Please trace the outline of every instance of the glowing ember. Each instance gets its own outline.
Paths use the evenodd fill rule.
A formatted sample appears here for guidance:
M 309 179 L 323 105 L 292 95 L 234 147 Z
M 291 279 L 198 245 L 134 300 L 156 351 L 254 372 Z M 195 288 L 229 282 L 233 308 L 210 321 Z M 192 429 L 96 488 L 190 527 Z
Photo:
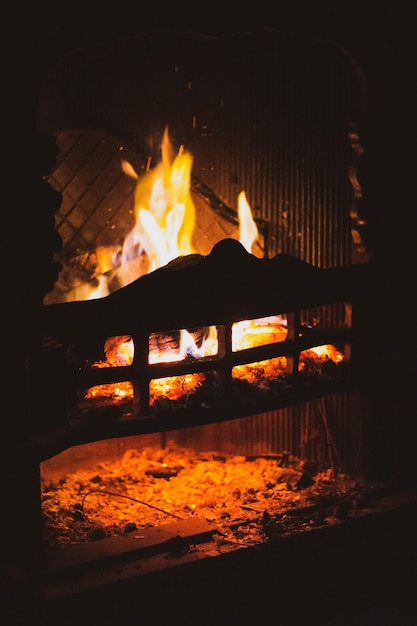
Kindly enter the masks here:
M 232 349 L 235 351 L 243 350 L 252 347 L 270 344 L 270 343 L 284 341 L 287 336 L 287 319 L 283 316 L 279 315 L 269 317 L 243 321 L 233 324 L 232 333 Z
M 178 400 L 186 394 L 193 390 L 204 382 L 205 378 L 204 374 L 200 373 L 171 377 L 165 377 L 151 380 L 149 385 L 150 399 L 150 406 L 154 405 L 156 399 L 159 398 L 164 397 L 170 400 Z
M 122 382 L 99 385 L 89 388 L 84 397 L 86 399 L 93 399 L 98 398 L 102 401 L 106 398 L 112 402 L 110 403 L 121 401 L 127 398 L 132 398 L 134 391 L 132 383 L 128 381 L 124 381 Z
M 344 357 L 333 345 L 329 344 L 314 347 L 301 353 L 301 358 L 306 358 L 309 356 L 318 360 L 329 359 L 335 363 L 339 363 L 343 361 Z
M 240 455 L 219 455 L 212 452 L 198 452 L 169 441 L 165 449 L 149 446 L 127 450 L 119 460 L 100 461 L 88 469 L 74 469 L 64 476 L 48 472 L 48 462 L 42 465 L 42 513 L 45 526 L 45 543 L 55 549 L 64 545 L 85 543 L 94 539 L 120 535 L 170 523 L 173 517 L 183 519 L 199 517 L 218 524 L 221 531 L 226 523 L 254 523 L 252 527 L 239 528 L 239 536 L 252 544 L 253 534 L 246 535 L 252 530 L 258 543 L 266 539 L 262 535 L 262 519 L 279 516 L 279 529 L 283 531 L 287 511 L 292 510 L 292 520 L 296 509 L 308 512 L 307 528 L 303 527 L 297 517 L 298 530 L 310 529 L 315 511 L 332 522 L 335 507 L 354 493 L 358 483 L 343 474 L 336 474 L 325 468 L 307 474 L 305 463 L 295 457 L 288 458 L 288 464 L 283 464 L 281 455 L 247 457 Z M 235 544 L 237 537 L 230 536 Z

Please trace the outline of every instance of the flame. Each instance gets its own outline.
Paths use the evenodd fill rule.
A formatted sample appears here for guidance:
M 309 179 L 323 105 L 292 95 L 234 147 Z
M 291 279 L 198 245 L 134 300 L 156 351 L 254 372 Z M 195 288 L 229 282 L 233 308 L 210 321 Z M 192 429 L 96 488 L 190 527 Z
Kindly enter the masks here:
M 259 235 L 258 229 L 253 217 L 251 208 L 247 200 L 245 191 L 241 191 L 238 197 L 238 215 L 240 230 L 240 242 L 250 254 L 251 253 L 253 245 L 256 241 Z
M 160 351 L 154 349 L 149 351 L 149 363 L 173 362 L 183 360 L 188 357 L 195 358 L 202 358 L 216 355 L 218 351 L 218 337 L 216 327 L 211 326 L 206 329 L 200 347 L 198 347 L 195 338 L 190 332 L 185 329 L 180 330 L 179 348 L 174 347 L 168 350 Z M 177 400 L 188 391 L 194 389 L 204 381 L 204 375 L 199 373 L 177 376 L 165 377 L 151 380 L 149 386 L 151 406 L 157 398 L 163 396 L 173 400 Z
M 249 348 L 268 344 L 280 341 L 284 341 L 287 335 L 287 321 L 285 316 L 278 315 L 250 320 L 246 320 L 234 323 L 232 327 L 232 350 L 237 351 Z
M 162 144 L 162 160 L 155 168 L 145 173 L 137 182 L 134 199 L 135 224 L 124 243 L 121 255 L 121 275 L 131 259 L 131 248 L 138 246 L 140 253 L 146 254 L 149 265 L 148 272 L 152 271 L 168 263 L 179 256 L 193 253 L 192 237 L 195 223 L 195 208 L 190 191 L 191 166 L 193 160 L 191 154 L 181 147 L 178 153 L 174 158 L 167 127 L 164 132 Z
M 178 257 L 196 252 L 193 245 L 193 237 L 196 219 L 196 210 L 191 194 L 191 173 L 193 161 L 192 155 L 181 146 L 176 156 L 169 137 L 168 128 L 165 126 L 161 147 L 161 160 L 153 169 L 149 168 L 142 176 L 138 175 L 130 163 L 123 160 L 121 166 L 125 173 L 136 180 L 133 211 L 134 215 L 134 225 L 125 238 L 122 246 L 98 247 L 96 251 L 98 268 L 101 273 L 98 287 L 91 290 L 86 300 L 103 297 L 112 292 L 106 275 L 111 269 L 119 287 L 127 285 L 143 275 L 158 269 Z M 238 197 L 239 240 L 248 252 L 252 252 L 252 247 L 260 235 L 244 190 Z
M 204 338 L 201 347 L 197 347 L 195 339 L 191 333 L 185 329 L 181 329 L 178 347 L 174 346 L 167 349 L 162 350 L 150 349 L 148 361 L 151 364 L 155 363 L 172 362 L 183 360 L 188 356 L 195 358 L 200 358 L 217 355 L 218 345 L 217 331 L 215 327 L 211 326 L 207 330 L 206 336 Z
M 104 297 L 108 295 L 109 295 L 109 291 L 108 284 L 106 277 L 103 275 L 99 275 L 98 278 L 98 285 L 96 289 L 88 295 L 87 299 L 89 300 Z

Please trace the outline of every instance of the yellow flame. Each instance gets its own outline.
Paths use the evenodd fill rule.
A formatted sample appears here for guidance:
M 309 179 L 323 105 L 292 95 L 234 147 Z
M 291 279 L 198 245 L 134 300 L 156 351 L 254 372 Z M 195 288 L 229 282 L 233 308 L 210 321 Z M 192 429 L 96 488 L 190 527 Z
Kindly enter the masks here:
M 238 215 L 240 231 L 239 236 L 240 243 L 244 246 L 247 251 L 251 253 L 253 244 L 255 243 L 259 235 L 258 229 L 253 217 L 251 208 L 247 200 L 245 191 L 241 191 L 238 197 Z
M 196 210 L 191 194 L 191 173 L 193 156 L 181 146 L 176 156 L 170 140 L 167 127 L 165 127 L 161 147 L 161 161 L 153 168 L 148 168 L 141 177 L 136 173 L 131 164 L 123 160 L 121 164 L 122 170 L 136 181 L 133 210 L 134 216 L 134 225 L 126 236 L 122 246 L 97 247 L 97 261 L 101 274 L 98 288 L 90 291 L 89 300 L 107 295 L 111 292 L 106 273 L 110 271 L 117 275 L 116 285 L 123 286 L 132 282 L 141 276 L 162 267 L 177 257 L 195 253 L 193 238 L 196 219 Z M 241 191 L 238 197 L 239 240 L 248 252 L 252 253 L 252 248 L 259 235 L 245 191 Z
M 188 255 L 194 252 L 192 241 L 195 223 L 195 207 L 191 196 L 190 187 L 192 160 L 191 154 L 181 148 L 174 158 L 167 127 L 165 128 L 162 144 L 162 161 L 137 180 L 134 198 L 134 208 L 135 224 L 125 240 L 121 257 L 122 267 L 127 265 L 132 257 L 131 249 L 140 246 L 142 253 L 146 254 L 148 259 L 148 272 L 155 270 L 181 255 Z

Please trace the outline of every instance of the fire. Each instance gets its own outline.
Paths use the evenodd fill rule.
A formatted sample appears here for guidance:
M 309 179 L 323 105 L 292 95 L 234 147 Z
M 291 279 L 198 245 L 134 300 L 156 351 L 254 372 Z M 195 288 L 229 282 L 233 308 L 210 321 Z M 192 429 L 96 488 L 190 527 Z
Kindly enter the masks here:
M 238 216 L 240 228 L 240 241 L 248 252 L 252 252 L 252 247 L 259 235 L 257 227 L 253 217 L 251 208 L 247 200 L 245 191 L 241 191 L 238 197 Z
M 284 316 L 278 315 L 252 320 L 247 320 L 235 323 L 232 328 L 232 349 L 235 351 L 243 350 L 252 347 L 260 346 L 279 341 L 285 340 L 287 333 L 287 321 Z
M 131 259 L 144 254 L 148 263 L 147 271 L 150 272 L 163 266 L 179 256 L 195 253 L 192 242 L 192 238 L 195 224 L 195 208 L 190 191 L 190 179 L 193 158 L 190 153 L 181 147 L 175 157 L 170 141 L 167 128 L 165 128 L 162 144 L 162 161 L 142 177 L 138 178 L 134 198 L 134 208 L 135 224 L 125 239 L 120 258 L 120 274 L 128 283 L 132 278 L 129 268 Z M 132 279 L 138 278 L 137 272 Z M 136 250 L 136 255 L 131 253 Z
M 180 330 L 179 337 L 178 347 L 175 346 L 170 349 L 159 350 L 154 348 L 149 350 L 149 363 L 173 362 L 185 359 L 187 356 L 195 358 L 199 358 L 216 355 L 218 348 L 218 342 L 217 333 L 215 327 L 209 327 L 204 336 L 204 340 L 199 348 L 193 335 L 185 329 Z
M 101 271 L 98 288 L 90 294 L 89 299 L 107 296 L 110 290 L 106 275 L 109 270 L 116 271 L 119 285 L 123 286 L 167 264 L 178 257 L 195 253 L 193 238 L 196 219 L 196 212 L 191 193 L 191 173 L 193 157 L 182 145 L 175 155 L 166 126 L 161 147 L 161 160 L 153 169 L 149 169 L 139 178 L 129 162 L 122 162 L 123 171 L 137 180 L 134 195 L 134 225 L 125 238 L 121 249 L 114 246 L 102 247 L 96 252 Z M 211 327 L 204 330 L 198 341 L 188 329 L 180 329 L 177 337 L 171 337 L 169 341 L 161 342 L 157 334 L 149 339 L 149 363 L 175 362 L 190 358 L 196 359 L 216 355 L 218 350 L 217 327 Z M 234 324 L 232 330 L 232 346 L 234 351 L 285 340 L 287 334 L 286 319 L 282 316 L 273 316 L 257 320 L 248 320 Z M 203 374 L 189 374 L 181 376 L 155 379 L 150 382 L 151 403 L 160 396 L 177 399 L 200 384 L 204 379 Z M 133 362 L 134 348 L 132 337 L 113 337 L 108 339 L 104 348 L 105 360 L 95 363 L 94 367 L 128 366 Z M 241 190 L 238 197 L 239 241 L 250 254 L 259 234 L 245 191 Z M 234 367 L 232 375 L 252 382 L 261 373 L 264 377 L 271 378 L 286 370 L 287 362 L 285 357 L 262 362 Z M 108 397 L 117 401 L 133 395 L 131 382 L 120 382 L 113 384 L 95 386 L 87 391 L 85 398 Z M 315 352 L 319 360 L 330 358 L 336 363 L 344 357 L 331 346 L 324 346 L 308 351 L 307 359 Z
M 196 210 L 191 194 L 191 175 L 193 156 L 182 145 L 175 156 L 166 126 L 164 131 L 161 149 L 161 162 L 141 176 L 136 173 L 130 163 L 122 160 L 122 167 L 125 173 L 137 180 L 134 196 L 134 225 L 125 238 L 121 249 L 116 246 L 100 247 L 97 251 L 97 260 L 100 272 L 98 288 L 91 290 L 87 299 L 94 299 L 108 295 L 112 291 L 105 275 L 111 270 L 117 277 L 118 286 L 127 285 L 143 275 L 158 269 L 178 257 L 195 253 L 193 240 L 196 218 Z M 238 197 L 239 240 L 249 253 L 260 235 L 244 190 L 241 191 Z

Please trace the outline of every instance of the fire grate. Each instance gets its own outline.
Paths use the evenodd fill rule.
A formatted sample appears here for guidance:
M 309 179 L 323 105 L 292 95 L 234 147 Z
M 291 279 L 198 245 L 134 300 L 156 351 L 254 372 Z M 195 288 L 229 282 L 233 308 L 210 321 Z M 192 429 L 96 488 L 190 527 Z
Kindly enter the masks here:
M 360 285 L 361 265 L 345 269 L 317 269 L 304 262 L 284 254 L 271 259 L 259 259 L 248 253 L 237 240 L 225 239 L 215 246 L 208 256 L 193 255 L 182 257 L 102 299 L 51 305 L 44 308 L 44 331 L 52 350 L 46 351 L 40 372 L 63 391 L 61 406 L 49 407 L 57 424 L 57 414 L 64 431 L 57 431 L 55 445 L 59 449 L 61 436 L 65 435 L 65 446 L 107 437 L 163 431 L 220 421 L 280 408 L 338 391 L 349 389 L 351 377 L 352 345 L 351 329 L 352 303 Z M 202 358 L 189 356 L 174 362 L 150 362 L 150 343 L 170 331 L 172 336 L 183 329 L 199 329 L 200 334 L 213 327 L 217 330 L 218 346 L 216 353 Z M 285 321 L 285 338 L 239 351 L 233 347 L 233 324 L 278 315 Z M 181 377 L 189 375 L 200 377 L 197 388 L 175 400 L 151 392 L 153 382 L 168 377 Z M 104 358 L 109 339 L 133 343 L 134 355 L 129 365 L 97 366 Z M 262 377 L 262 366 L 253 365 L 259 372 L 260 385 L 252 385 L 234 375 L 236 369 L 279 358 L 282 370 L 268 381 Z M 330 344 L 342 357 L 338 363 L 326 357 L 310 366 L 309 349 Z M 119 387 L 128 382 L 132 391 L 130 397 L 88 393 L 90 389 Z M 323 313 L 324 327 L 311 323 Z

